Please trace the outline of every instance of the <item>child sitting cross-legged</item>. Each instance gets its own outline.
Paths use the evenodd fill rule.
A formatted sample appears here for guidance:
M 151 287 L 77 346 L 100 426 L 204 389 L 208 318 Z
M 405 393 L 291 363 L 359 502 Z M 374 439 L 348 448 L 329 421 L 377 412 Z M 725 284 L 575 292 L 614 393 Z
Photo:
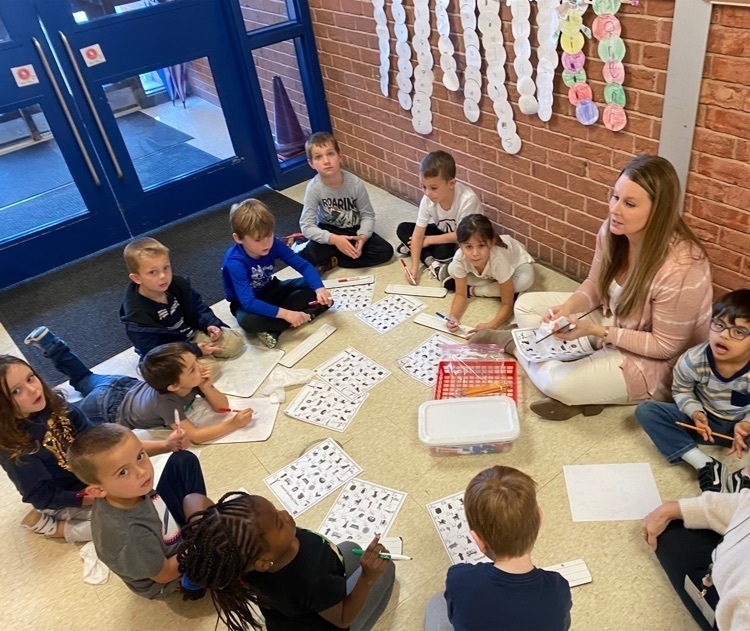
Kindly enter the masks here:
M 739 459 L 748 448 L 747 443 L 750 432 L 750 288 L 727 293 L 714 303 L 709 328 L 708 341 L 687 350 L 679 359 L 674 369 L 672 391 L 674 403 L 647 401 L 639 404 L 635 412 L 635 417 L 662 454 L 672 463 L 685 461 L 696 469 L 701 491 L 726 492 L 737 492 L 750 487 L 750 480 L 746 466 L 729 475 L 725 465 L 699 449 L 695 443 L 732 445 L 726 455 L 735 453 Z M 698 432 L 675 424 L 679 422 L 695 426 Z M 730 442 L 713 434 L 723 434 L 732 438 Z
M 127 335 L 133 344 L 138 355 L 142 356 L 159 345 L 181 341 L 187 342 L 198 357 L 207 356 L 222 359 L 234 357 L 242 351 L 244 340 L 241 332 L 230 329 L 216 316 L 197 291 L 193 289 L 188 278 L 173 274 L 168 248 L 154 238 L 145 237 L 132 240 L 125 248 L 123 254 L 131 282 L 126 289 L 125 297 L 120 309 L 120 320 L 125 324 Z
M 93 499 L 91 525 L 94 545 L 99 559 L 121 578 L 134 593 L 150 599 L 179 590 L 181 576 L 175 555 L 180 539 L 180 529 L 185 525 L 187 516 L 209 505 L 202 473 L 197 457 L 189 451 L 177 451 L 169 457 L 158 483 L 154 485 L 154 468 L 141 441 L 129 430 L 119 425 L 106 423 L 88 429 L 81 433 L 68 449 L 68 463 L 74 474 L 87 484 L 85 491 L 88 497 Z
M 130 376 L 94 374 L 71 350 L 66 343 L 45 327 L 38 327 L 26 338 L 25 343 L 38 348 L 52 361 L 56 368 L 70 379 L 70 385 L 85 396 L 77 405 L 93 423 L 112 422 L 134 429 L 178 429 L 186 444 L 212 441 L 249 424 L 254 410 L 248 408 L 221 422 L 199 427 L 190 422 L 185 412 L 199 394 L 203 396 L 215 412 L 229 407 L 227 397 L 216 389 L 212 382 L 210 366 L 200 365 L 187 342 L 176 342 L 157 347 L 146 354 L 140 366 L 145 382 Z
M 321 535 L 298 527 L 288 512 L 278 510 L 264 497 L 238 492 L 225 495 L 213 506 L 192 516 L 182 532 L 183 543 L 178 552 L 179 566 L 189 584 L 196 589 L 210 589 L 220 619 L 230 631 L 264 628 L 253 607 L 259 607 L 265 619 L 265 628 L 269 631 L 323 631 L 339 629 L 370 630 L 390 600 L 395 578 L 394 563 L 378 557 L 381 552 L 387 552 L 376 537 L 359 557 L 352 551 L 360 546 L 348 541 L 337 546 Z
M 493 562 L 455 565 L 448 569 L 445 594 L 435 594 L 428 604 L 425 619 L 424 631 L 478 631 L 491 629 L 497 631 L 566 631 L 570 626 L 571 597 L 569 584 L 560 574 L 536 568 L 531 561 L 531 553 L 541 525 L 542 514 L 536 499 L 536 484 L 529 476 L 512 467 L 495 466 L 481 472 L 471 480 L 464 495 L 464 507 L 471 534 L 480 549 Z
M 255 199 L 248 199 L 231 207 L 230 218 L 235 244 L 226 253 L 222 267 L 222 274 L 226 298 L 230 305 L 231 311 L 245 331 L 256 334 L 265 346 L 272 348 L 276 346 L 280 333 L 290 327 L 297 327 L 310 321 L 331 306 L 332 300 L 318 273 L 312 265 L 295 253 L 279 239 L 274 236 L 275 217 L 263 203 Z M 300 273 L 303 277 L 281 281 L 274 274 L 275 263 L 278 258 Z
M 92 499 L 79 495 L 86 485 L 70 471 L 65 451 L 79 434 L 102 419 L 96 416 L 96 406 L 86 399 L 76 405 L 68 403 L 60 393 L 52 390 L 31 366 L 23 360 L 9 355 L 1 355 L 0 360 L 0 464 L 21 495 L 23 501 L 34 507 L 22 520 L 23 525 L 38 534 L 53 538 L 64 538 L 69 542 L 87 541 L 91 539 L 90 514 Z M 151 455 L 177 450 L 190 444 L 183 432 L 174 431 L 163 441 L 148 441 L 145 445 Z M 132 378 L 94 375 L 88 371 L 77 384 L 81 390 L 95 389 L 96 379 L 128 380 Z M 93 409 L 95 416 L 89 419 L 86 414 Z

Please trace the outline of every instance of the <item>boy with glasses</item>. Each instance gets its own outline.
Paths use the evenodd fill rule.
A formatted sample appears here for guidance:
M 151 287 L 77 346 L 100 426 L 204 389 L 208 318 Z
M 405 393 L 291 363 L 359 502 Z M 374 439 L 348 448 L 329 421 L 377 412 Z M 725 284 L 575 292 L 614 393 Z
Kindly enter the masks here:
M 750 288 L 727 293 L 714 304 L 708 341 L 690 349 L 683 354 L 674 368 L 672 392 L 675 403 L 649 401 L 639 404 L 635 413 L 636 418 L 664 456 L 672 463 L 684 460 L 697 470 L 701 491 L 736 492 L 750 487 L 750 481 L 746 467 L 729 474 L 725 465 L 706 454 L 697 447 L 696 443 L 730 445 L 726 455 L 736 454 L 739 459 L 747 449 L 750 432 Z M 675 423 L 694 425 L 697 430 L 690 430 Z M 732 437 L 731 441 L 715 436 L 716 432 Z

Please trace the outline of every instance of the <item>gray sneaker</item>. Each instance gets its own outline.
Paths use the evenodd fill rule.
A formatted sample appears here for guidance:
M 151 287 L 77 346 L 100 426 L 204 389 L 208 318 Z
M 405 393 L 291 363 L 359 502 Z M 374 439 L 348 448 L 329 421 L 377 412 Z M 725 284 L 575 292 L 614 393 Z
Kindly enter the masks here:
M 270 332 L 259 332 L 256 334 L 258 338 L 267 348 L 272 349 L 277 345 L 279 336 L 278 333 Z

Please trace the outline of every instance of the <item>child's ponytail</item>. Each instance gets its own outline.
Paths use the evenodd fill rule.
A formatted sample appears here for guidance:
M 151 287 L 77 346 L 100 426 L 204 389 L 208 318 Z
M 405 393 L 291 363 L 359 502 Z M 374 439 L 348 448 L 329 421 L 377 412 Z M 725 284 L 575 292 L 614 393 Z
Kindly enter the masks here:
M 193 586 L 211 590 L 212 599 L 220 620 L 232 631 L 246 631 L 249 627 L 256 630 L 264 628 L 262 622 L 256 619 L 252 604 L 259 605 L 266 603 L 264 597 L 251 585 L 243 580 L 243 576 L 264 551 L 265 544 L 257 521 L 257 512 L 253 498 L 246 493 L 234 492 L 224 495 L 214 506 L 194 514 L 181 532 L 182 542 L 177 554 L 179 569 Z
M 462 219 L 457 228 L 456 233 L 457 243 L 460 245 L 468 241 L 475 236 L 484 242 L 504 248 L 508 247 L 506 244 L 495 231 L 490 221 L 483 214 L 471 214 Z

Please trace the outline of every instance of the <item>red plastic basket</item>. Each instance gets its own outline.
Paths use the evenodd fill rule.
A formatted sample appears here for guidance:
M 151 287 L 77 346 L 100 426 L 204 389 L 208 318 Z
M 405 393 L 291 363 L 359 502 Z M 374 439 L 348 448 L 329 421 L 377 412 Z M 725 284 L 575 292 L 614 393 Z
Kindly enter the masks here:
M 448 360 L 439 362 L 434 394 L 434 399 L 444 399 L 457 398 L 466 396 L 466 388 L 486 385 L 501 382 L 505 387 L 499 391 L 492 392 L 482 396 L 505 395 L 511 397 L 518 405 L 518 386 L 517 363 L 513 361 L 489 360 L 468 360 L 462 361 Z

